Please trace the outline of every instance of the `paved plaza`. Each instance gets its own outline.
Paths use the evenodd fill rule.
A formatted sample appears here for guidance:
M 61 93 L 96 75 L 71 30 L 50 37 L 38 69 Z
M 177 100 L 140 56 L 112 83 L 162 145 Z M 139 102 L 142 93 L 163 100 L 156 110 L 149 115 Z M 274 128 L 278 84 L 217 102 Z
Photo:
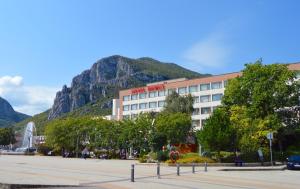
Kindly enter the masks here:
M 300 171 L 290 171 L 286 170 L 282 171 L 218 171 L 223 167 L 208 167 L 208 172 L 204 172 L 204 167 L 197 167 L 194 175 L 190 167 L 181 167 L 181 172 L 180 176 L 176 176 L 176 167 L 161 166 L 161 179 L 156 178 L 156 165 L 135 165 L 135 183 L 130 182 L 130 170 L 131 164 L 137 163 L 136 161 L 124 160 L 72 159 L 68 159 L 59 157 L 25 156 L 0 155 L 0 183 L 5 184 L 53 185 L 76 186 L 80 188 L 101 188 L 106 189 L 110 188 L 121 189 L 133 188 L 146 189 L 158 188 L 175 189 L 192 189 L 197 188 L 206 189 L 210 188 L 215 189 L 244 188 L 252 188 L 277 189 L 281 188 L 298 189 L 300 185 Z

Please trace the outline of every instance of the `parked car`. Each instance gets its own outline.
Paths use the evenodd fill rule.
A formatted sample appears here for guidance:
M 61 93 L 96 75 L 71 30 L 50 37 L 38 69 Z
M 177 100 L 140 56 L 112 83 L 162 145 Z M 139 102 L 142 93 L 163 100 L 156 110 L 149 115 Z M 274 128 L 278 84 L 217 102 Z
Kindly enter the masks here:
M 300 155 L 293 155 L 287 158 L 287 169 L 291 170 L 294 169 L 300 169 Z

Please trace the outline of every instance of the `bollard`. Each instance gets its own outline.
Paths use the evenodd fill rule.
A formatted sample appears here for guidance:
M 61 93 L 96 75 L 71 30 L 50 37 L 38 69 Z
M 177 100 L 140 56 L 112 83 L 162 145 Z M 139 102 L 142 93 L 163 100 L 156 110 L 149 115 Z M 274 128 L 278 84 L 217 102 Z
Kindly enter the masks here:
M 160 163 L 158 161 L 157 166 L 157 176 L 159 180 L 160 178 Z
M 180 176 L 180 166 L 177 162 L 176 166 L 177 164 L 177 176 Z
M 195 173 L 195 163 L 193 163 L 192 166 L 192 173 Z
M 207 162 L 205 162 L 205 167 L 204 171 L 207 172 Z
M 134 182 L 134 164 L 132 164 L 131 167 L 131 182 Z

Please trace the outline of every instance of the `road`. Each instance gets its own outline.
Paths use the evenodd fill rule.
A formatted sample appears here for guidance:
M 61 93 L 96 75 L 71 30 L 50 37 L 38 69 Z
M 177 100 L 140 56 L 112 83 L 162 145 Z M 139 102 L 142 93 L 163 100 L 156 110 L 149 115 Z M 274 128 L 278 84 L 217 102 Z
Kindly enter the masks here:
M 119 189 L 127 189 L 131 188 L 144 189 L 158 189 L 162 188 L 171 189 L 213 189 L 246 188 L 279 189 L 281 188 L 298 189 L 300 185 L 300 171 L 291 171 L 287 170 L 283 171 L 218 171 L 222 167 L 208 167 L 208 171 L 204 172 L 204 167 L 197 167 L 194 175 L 190 167 L 181 167 L 181 172 L 180 176 L 176 176 L 176 167 L 161 166 L 161 179 L 156 178 L 156 165 L 135 165 L 135 183 L 130 182 L 130 166 L 138 162 L 127 160 L 123 160 L 69 159 L 58 157 L 26 156 L 0 155 L 0 183 L 11 184 L 50 185 L 59 185 L 80 186 L 80 188 L 97 188 L 106 189 L 110 188 Z

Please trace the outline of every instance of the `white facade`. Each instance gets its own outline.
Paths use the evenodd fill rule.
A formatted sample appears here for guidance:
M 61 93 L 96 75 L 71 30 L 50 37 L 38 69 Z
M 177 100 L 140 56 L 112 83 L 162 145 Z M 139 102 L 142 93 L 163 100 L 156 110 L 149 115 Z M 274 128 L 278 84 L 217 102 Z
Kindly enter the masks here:
M 224 93 L 225 87 L 227 80 L 220 80 L 222 81 L 202 83 L 190 85 L 183 87 L 172 88 L 172 90 L 175 89 L 175 91 L 181 95 L 185 95 L 190 94 L 194 97 L 194 108 L 195 110 L 192 115 L 192 124 L 195 129 L 201 129 L 204 122 L 211 114 L 214 109 L 221 104 L 221 99 Z M 147 91 L 141 93 L 131 94 L 122 96 L 122 112 L 122 118 L 124 119 L 135 118 L 139 114 L 145 112 L 159 112 L 163 110 L 163 108 L 166 96 L 172 92 L 170 89 L 163 89 L 165 90 Z M 169 81 L 164 81 L 165 84 L 169 83 Z M 149 84 L 146 86 L 150 86 L 155 84 Z M 156 85 L 161 83 L 155 83 Z

